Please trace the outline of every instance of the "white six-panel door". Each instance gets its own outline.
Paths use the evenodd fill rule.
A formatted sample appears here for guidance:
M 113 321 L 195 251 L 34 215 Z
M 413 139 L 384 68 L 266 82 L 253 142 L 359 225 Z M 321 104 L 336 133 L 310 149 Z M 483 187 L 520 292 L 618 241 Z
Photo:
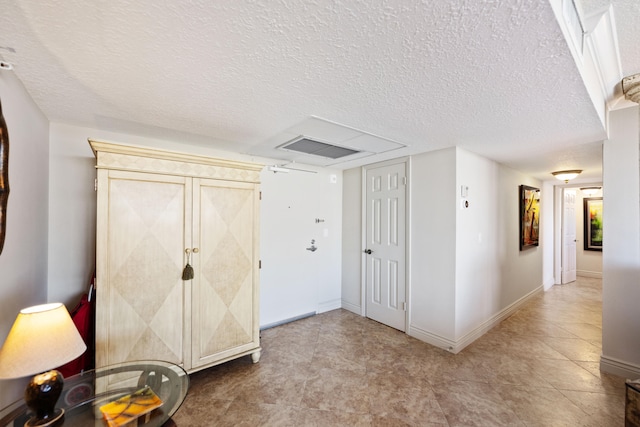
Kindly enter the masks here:
M 406 163 L 400 163 L 366 170 L 366 245 L 365 249 L 366 313 L 367 317 L 405 332 L 406 326 L 405 306 L 406 298 L 405 250 L 406 206 Z

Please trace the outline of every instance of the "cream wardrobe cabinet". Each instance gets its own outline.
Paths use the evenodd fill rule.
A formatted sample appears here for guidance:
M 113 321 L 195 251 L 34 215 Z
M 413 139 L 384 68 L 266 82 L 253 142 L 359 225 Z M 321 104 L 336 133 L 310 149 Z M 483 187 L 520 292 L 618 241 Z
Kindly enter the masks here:
M 96 157 L 97 177 L 96 320 L 96 365 L 100 367 L 126 361 L 147 359 L 174 362 L 191 372 L 249 354 L 256 363 L 260 357 L 259 328 L 258 250 L 259 176 L 262 165 L 89 140 Z M 193 279 L 182 280 L 183 270 L 188 262 L 193 268 Z

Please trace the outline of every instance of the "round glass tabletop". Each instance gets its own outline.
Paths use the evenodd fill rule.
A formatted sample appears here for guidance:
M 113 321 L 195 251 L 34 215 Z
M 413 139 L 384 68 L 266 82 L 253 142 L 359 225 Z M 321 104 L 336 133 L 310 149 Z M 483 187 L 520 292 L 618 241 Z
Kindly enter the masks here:
M 64 380 L 64 388 L 56 406 L 65 410 L 63 423 L 58 425 L 71 426 L 107 426 L 106 417 L 116 420 L 116 416 L 121 415 L 119 420 L 138 418 L 138 425 L 148 427 L 162 426 L 176 412 L 186 397 L 189 386 L 189 375 L 179 366 L 168 362 L 158 361 L 134 361 L 99 368 L 69 377 Z M 29 411 L 22 400 L 13 403 L 0 411 L 0 426 L 23 426 L 30 416 Z M 144 405 L 139 405 L 135 402 L 142 393 L 147 400 Z M 148 406 L 149 398 L 154 394 L 158 399 L 152 397 L 153 404 Z M 105 405 L 118 401 L 118 402 L 105 408 Z M 121 414 L 121 410 L 129 411 Z M 105 416 L 104 411 L 111 415 Z

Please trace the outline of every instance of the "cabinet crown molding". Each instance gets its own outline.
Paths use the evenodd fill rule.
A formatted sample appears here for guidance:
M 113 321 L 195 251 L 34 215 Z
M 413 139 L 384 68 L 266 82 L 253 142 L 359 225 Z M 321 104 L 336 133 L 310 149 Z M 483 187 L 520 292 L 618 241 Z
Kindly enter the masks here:
M 260 179 L 260 172 L 265 165 L 259 163 L 229 160 L 213 157 L 125 144 L 96 140 L 89 138 L 88 141 L 97 160 L 96 165 L 97 170 L 103 168 L 132 171 L 162 173 L 170 175 L 215 178 L 219 179 L 259 183 Z

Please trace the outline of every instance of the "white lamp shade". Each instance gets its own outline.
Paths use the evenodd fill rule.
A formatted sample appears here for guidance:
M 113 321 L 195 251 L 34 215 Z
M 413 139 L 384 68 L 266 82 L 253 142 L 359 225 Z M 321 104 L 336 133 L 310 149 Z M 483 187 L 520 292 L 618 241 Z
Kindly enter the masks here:
M 4 379 L 24 377 L 44 372 L 53 369 L 79 357 L 87 348 L 65 306 L 60 303 L 51 303 L 27 308 L 20 311 L 0 351 L 0 378 Z

